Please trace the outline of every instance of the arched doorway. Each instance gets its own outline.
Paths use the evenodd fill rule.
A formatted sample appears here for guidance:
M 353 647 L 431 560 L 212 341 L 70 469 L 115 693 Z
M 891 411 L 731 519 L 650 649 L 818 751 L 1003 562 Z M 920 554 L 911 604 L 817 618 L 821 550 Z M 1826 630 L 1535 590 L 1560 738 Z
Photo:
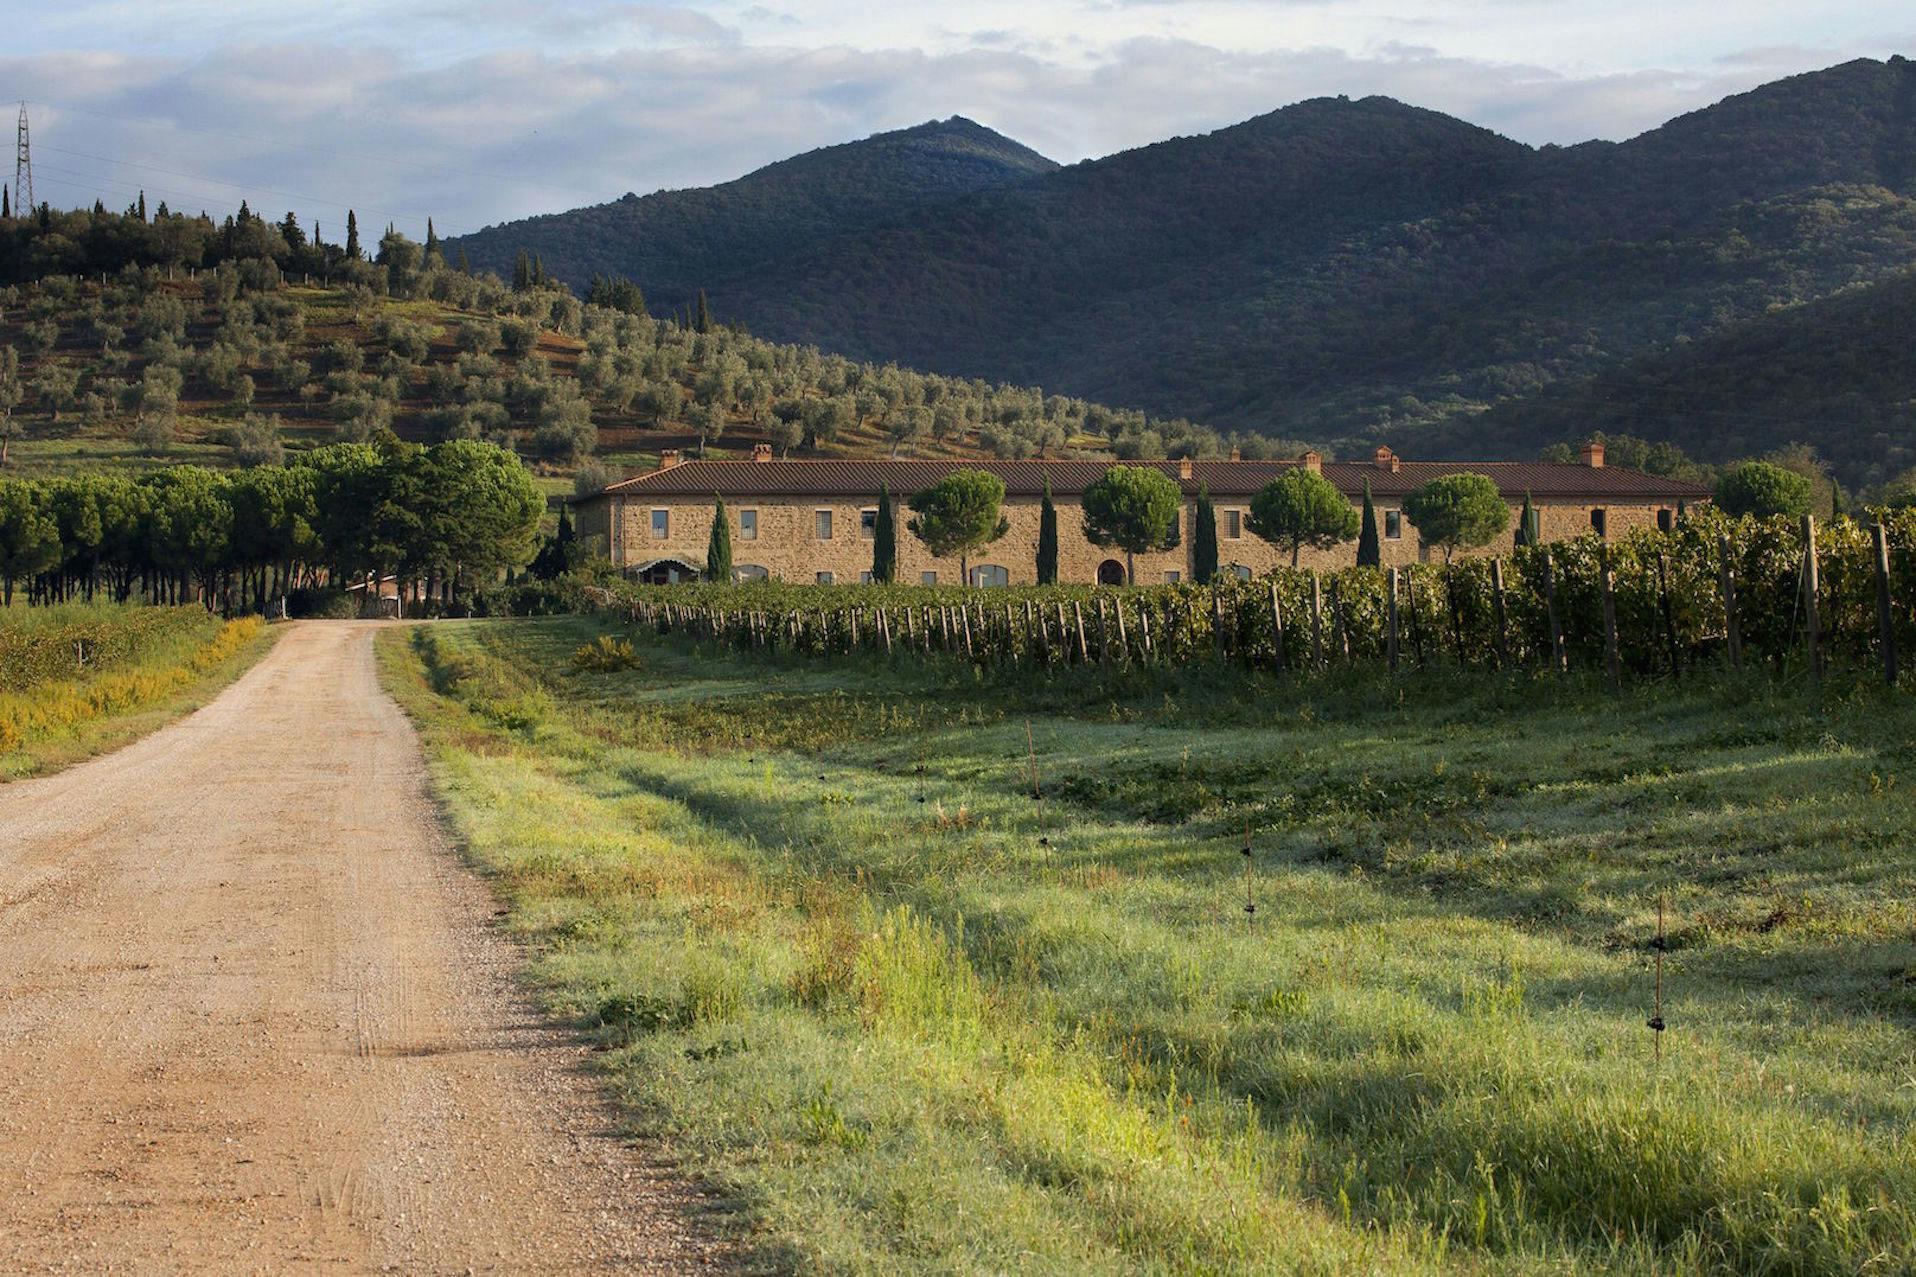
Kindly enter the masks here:
M 636 577 L 641 583 L 653 585 L 674 584 L 696 580 L 700 574 L 699 570 L 681 561 L 673 559 L 658 559 L 637 570 Z
M 1126 583 L 1126 573 L 1123 563 L 1114 559 L 1107 559 L 1100 563 L 1097 572 L 1097 582 L 1101 585 L 1122 585 Z

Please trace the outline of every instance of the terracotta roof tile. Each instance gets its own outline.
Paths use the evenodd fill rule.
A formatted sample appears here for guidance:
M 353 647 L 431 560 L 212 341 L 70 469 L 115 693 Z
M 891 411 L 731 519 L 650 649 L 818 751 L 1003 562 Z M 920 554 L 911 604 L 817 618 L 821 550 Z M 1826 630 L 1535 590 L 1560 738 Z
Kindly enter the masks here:
M 1010 497 L 1033 497 L 1042 493 L 1047 477 L 1056 496 L 1074 496 L 1116 464 L 1151 466 L 1178 480 L 1179 461 L 1125 462 L 1080 459 L 984 461 L 850 459 L 777 460 L 692 460 L 613 484 L 604 492 L 635 495 L 753 497 L 874 498 L 883 483 L 896 495 L 906 497 L 957 469 L 985 470 L 1003 479 Z M 1542 462 L 1402 462 L 1395 472 L 1366 461 L 1323 463 L 1323 475 L 1355 499 L 1368 479 L 1375 497 L 1395 500 L 1434 477 L 1458 471 L 1490 475 L 1508 499 L 1519 501 L 1527 491 L 1539 499 L 1674 501 L 1707 498 L 1707 488 L 1626 469 Z M 1192 477 L 1179 483 L 1191 495 L 1206 485 L 1214 497 L 1247 497 L 1301 462 L 1202 460 L 1192 462 Z

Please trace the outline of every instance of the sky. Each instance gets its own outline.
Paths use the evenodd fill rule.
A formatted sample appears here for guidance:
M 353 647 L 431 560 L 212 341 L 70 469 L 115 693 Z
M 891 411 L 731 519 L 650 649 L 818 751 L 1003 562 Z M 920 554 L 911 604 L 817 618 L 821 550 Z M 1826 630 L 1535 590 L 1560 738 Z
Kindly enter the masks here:
M 1462 0 L 887 0 L 412 0 L 404 5 L 353 0 L 0 0 L 0 101 L 27 102 L 37 196 L 59 205 L 128 205 L 140 190 L 178 210 L 228 212 L 243 198 L 273 217 L 290 208 L 337 240 L 350 205 L 367 228 L 390 222 L 417 236 L 430 215 L 442 234 L 654 190 L 717 183 L 805 150 L 962 114 L 1067 163 L 1231 124 L 1311 96 L 1383 94 L 1456 115 L 1532 145 L 1629 138 L 1680 114 L 1773 79 L 1864 56 L 1916 55 L 1916 6 L 1900 0 Z

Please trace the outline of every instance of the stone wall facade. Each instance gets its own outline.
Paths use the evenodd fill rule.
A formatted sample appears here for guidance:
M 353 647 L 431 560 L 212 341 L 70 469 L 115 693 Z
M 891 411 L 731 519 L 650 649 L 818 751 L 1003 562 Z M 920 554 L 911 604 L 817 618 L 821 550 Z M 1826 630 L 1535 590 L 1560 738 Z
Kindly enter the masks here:
M 856 582 L 866 578 L 872 565 L 873 541 L 864 519 L 876 516 L 876 503 L 779 497 L 727 499 L 735 569 L 791 583 Z M 577 527 L 582 538 L 599 538 L 615 564 L 631 572 L 701 570 L 705 562 L 714 507 L 712 499 L 611 492 L 579 504 Z M 1674 517 L 1674 504 L 1557 504 L 1536 500 L 1544 540 L 1559 540 L 1592 533 L 1592 511 L 1602 509 L 1605 535 L 1612 537 Z M 1003 538 L 973 555 L 970 567 L 1002 568 L 1007 584 L 1034 584 L 1041 502 L 1034 498 L 1008 498 L 1003 509 L 1011 527 Z M 1216 500 L 1220 570 L 1229 572 L 1234 564 L 1254 576 L 1288 563 L 1289 555 L 1249 532 L 1249 500 Z M 1123 551 L 1096 547 L 1084 538 L 1081 509 L 1073 498 L 1058 496 L 1060 581 L 1089 584 L 1124 568 Z M 934 558 L 906 528 L 910 512 L 897 507 L 898 582 L 954 584 L 963 580 L 959 560 Z M 1174 550 L 1136 556 L 1138 584 L 1190 579 L 1195 515 L 1194 502 L 1185 504 L 1181 545 Z M 1442 552 L 1421 550 L 1413 524 L 1400 517 L 1397 537 L 1387 535 L 1397 504 L 1379 499 L 1376 503 L 1384 567 L 1440 558 Z M 1355 564 L 1355 541 L 1326 552 L 1305 548 L 1300 565 L 1331 569 Z M 1474 554 L 1509 553 L 1512 541 L 1507 535 Z M 829 514 L 830 536 L 821 536 L 820 514 Z M 656 535 L 654 513 L 664 513 L 663 535 Z M 1513 506 L 1510 526 L 1514 533 L 1519 506 Z M 748 535 L 746 522 L 756 523 L 756 535 Z

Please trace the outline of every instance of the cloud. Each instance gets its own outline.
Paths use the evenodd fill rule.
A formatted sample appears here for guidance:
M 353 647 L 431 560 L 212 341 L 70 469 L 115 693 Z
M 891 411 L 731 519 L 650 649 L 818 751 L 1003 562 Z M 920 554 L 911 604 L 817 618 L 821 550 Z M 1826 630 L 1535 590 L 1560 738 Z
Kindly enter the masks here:
M 1228 125 L 1308 96 L 1382 94 L 1450 113 L 1530 143 L 1625 137 L 1784 72 L 1821 64 L 1767 49 L 1699 71 L 1651 70 L 1576 76 L 1541 66 L 1466 58 L 1412 45 L 1386 45 L 1361 54 L 1330 46 L 1260 52 L 1226 50 L 1190 40 L 1137 37 L 1066 63 L 1033 48 L 970 43 L 947 51 L 739 46 L 702 26 L 709 19 L 677 6 L 617 4 L 597 8 L 670 39 L 603 51 L 525 43 L 432 64 L 387 48 L 309 43 L 217 47 L 196 57 L 48 53 L 0 60 L 0 84 L 35 102 L 34 141 L 45 148 L 43 193 L 59 202 L 126 204 L 140 187 L 178 207 L 229 209 L 246 193 L 256 207 L 292 209 L 336 227 L 350 204 L 368 224 L 393 220 L 416 232 L 429 212 L 444 233 L 658 188 L 719 182 L 796 152 L 961 113 L 1066 162 Z M 520 5 L 531 22 L 547 10 Z

